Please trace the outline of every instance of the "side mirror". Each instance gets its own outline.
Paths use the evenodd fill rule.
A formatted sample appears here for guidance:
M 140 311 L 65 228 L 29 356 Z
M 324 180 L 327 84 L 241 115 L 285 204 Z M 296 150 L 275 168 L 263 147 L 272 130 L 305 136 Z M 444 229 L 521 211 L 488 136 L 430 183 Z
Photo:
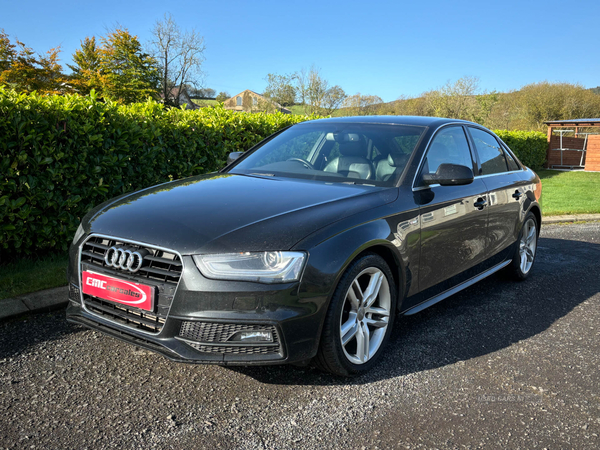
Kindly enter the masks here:
M 440 164 L 435 174 L 423 174 L 422 179 L 426 185 L 439 184 L 443 186 L 456 185 L 464 185 L 472 183 L 474 179 L 474 177 L 472 169 L 462 165 L 443 163 L 445 164 Z
M 228 156 L 227 161 L 227 165 L 231 164 L 233 162 L 239 158 L 243 153 L 244 152 L 231 152 Z

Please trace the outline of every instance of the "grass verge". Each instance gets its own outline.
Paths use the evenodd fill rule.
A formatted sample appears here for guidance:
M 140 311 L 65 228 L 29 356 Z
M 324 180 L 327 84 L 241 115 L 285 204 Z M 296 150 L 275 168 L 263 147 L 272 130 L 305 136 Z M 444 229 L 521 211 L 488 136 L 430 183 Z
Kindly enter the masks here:
M 600 172 L 588 172 L 578 171 L 566 172 L 546 169 L 542 169 L 537 171 L 542 181 L 542 199 L 543 215 L 587 214 L 600 213 Z
M 0 299 L 10 298 L 37 291 L 67 285 L 66 273 L 68 261 L 68 256 L 65 254 L 54 254 L 35 259 L 22 259 L 9 263 L 0 266 Z

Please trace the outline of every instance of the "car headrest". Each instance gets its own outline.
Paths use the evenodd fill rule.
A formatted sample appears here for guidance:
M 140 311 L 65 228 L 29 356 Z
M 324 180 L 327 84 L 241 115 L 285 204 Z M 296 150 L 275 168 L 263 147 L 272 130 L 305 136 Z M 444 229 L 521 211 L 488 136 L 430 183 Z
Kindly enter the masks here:
M 390 166 L 395 167 L 403 167 L 406 163 L 408 159 L 408 155 L 402 154 L 395 154 L 390 153 L 388 156 L 387 161 Z
M 350 141 L 348 142 L 344 142 L 339 144 L 339 150 L 342 155 L 345 156 L 361 157 L 366 158 L 368 152 L 365 144 L 361 141 Z

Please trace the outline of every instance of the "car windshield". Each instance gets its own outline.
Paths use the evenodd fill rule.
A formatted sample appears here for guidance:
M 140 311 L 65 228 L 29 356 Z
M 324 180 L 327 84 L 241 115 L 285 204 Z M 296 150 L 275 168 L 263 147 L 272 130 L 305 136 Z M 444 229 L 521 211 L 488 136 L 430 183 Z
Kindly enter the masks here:
M 402 173 L 425 128 L 420 126 L 390 124 L 350 123 L 328 122 L 330 123 L 306 123 L 293 126 L 265 143 L 233 166 L 227 172 L 250 175 L 303 178 L 337 182 L 369 184 L 379 186 L 393 186 Z

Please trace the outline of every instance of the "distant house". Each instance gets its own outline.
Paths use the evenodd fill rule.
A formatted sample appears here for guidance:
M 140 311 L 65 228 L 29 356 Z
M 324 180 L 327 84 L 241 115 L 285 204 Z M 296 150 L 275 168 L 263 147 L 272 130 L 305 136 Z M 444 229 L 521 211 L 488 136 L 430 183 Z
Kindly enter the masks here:
M 187 105 L 187 109 L 197 109 L 200 107 L 194 103 L 190 97 L 185 87 L 176 86 L 171 89 L 168 94 L 168 101 L 173 102 L 178 96 L 178 104 L 181 106 L 185 104 Z M 164 95 L 162 92 L 160 95 L 164 101 Z
M 286 114 L 291 114 L 291 111 L 278 103 L 271 100 L 251 90 L 245 90 L 223 102 L 226 109 L 242 112 L 253 112 L 267 110 L 271 109 L 275 111 L 279 111 Z

